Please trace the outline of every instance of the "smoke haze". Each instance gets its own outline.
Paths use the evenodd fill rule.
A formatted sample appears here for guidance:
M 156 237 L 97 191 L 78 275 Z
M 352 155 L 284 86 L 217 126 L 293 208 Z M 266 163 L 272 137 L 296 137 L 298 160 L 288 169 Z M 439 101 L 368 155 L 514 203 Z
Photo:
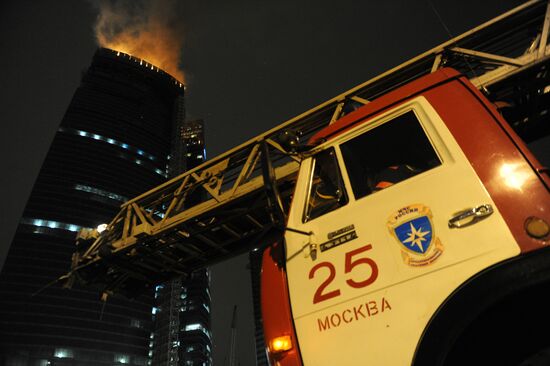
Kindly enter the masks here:
M 177 0 L 98 0 L 91 3 L 99 10 L 95 29 L 96 38 L 99 46 L 114 49 L 142 59 L 162 69 L 180 81 L 184 83 L 184 75 L 180 65 L 180 61 L 183 44 L 183 26 Z

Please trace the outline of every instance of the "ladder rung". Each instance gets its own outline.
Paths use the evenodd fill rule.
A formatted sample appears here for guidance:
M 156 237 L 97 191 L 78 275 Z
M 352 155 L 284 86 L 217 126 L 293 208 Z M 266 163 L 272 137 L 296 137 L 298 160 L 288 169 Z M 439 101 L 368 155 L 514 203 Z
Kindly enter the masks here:
M 263 226 L 263 225 L 259 223 L 256 219 L 249 214 L 247 214 L 246 217 L 255 225 L 259 228 L 262 228 Z
M 223 230 L 232 235 L 236 238 L 238 239 L 242 238 L 242 235 L 241 235 L 235 231 L 226 224 L 222 224 L 221 227 Z
M 194 235 L 197 238 L 201 241 L 218 250 L 225 254 L 229 253 L 228 252 L 227 250 L 223 248 L 219 245 L 204 235 L 202 234 L 198 234 L 198 233 Z

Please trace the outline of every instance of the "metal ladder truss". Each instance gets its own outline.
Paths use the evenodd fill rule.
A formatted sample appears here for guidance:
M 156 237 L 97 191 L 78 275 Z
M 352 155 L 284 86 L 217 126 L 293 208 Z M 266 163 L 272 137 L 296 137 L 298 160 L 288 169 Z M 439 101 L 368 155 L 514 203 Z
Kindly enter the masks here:
M 442 67 L 452 67 L 467 76 L 474 85 L 486 92 L 504 95 L 510 87 L 505 81 L 536 68 L 545 69 L 550 52 L 547 42 L 550 20 L 548 2 L 534 0 L 524 4 L 396 67 L 290 120 L 227 152 L 123 204 L 119 212 L 103 233 L 80 233 L 70 272 L 62 278 L 69 287 L 76 280 L 88 285 L 94 285 L 105 292 L 135 293 L 145 288 L 254 249 L 262 242 L 262 237 L 284 225 L 284 213 L 288 208 L 302 154 L 292 153 L 284 143 L 290 131 L 305 141 L 315 133 L 349 112 L 390 91 Z

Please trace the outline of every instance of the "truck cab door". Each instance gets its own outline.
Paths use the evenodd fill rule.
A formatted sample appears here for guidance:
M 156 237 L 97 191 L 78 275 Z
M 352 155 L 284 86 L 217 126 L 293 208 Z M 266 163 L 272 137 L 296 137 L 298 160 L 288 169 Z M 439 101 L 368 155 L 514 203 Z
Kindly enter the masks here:
M 290 299 L 300 350 L 305 364 L 319 365 L 410 364 L 423 331 L 436 310 L 457 287 L 480 270 L 519 253 L 519 249 L 494 203 L 444 123 L 425 98 L 418 97 L 349 131 L 320 147 L 319 152 L 302 163 L 288 223 L 290 227 L 312 235 L 288 231 L 286 235 L 286 264 Z

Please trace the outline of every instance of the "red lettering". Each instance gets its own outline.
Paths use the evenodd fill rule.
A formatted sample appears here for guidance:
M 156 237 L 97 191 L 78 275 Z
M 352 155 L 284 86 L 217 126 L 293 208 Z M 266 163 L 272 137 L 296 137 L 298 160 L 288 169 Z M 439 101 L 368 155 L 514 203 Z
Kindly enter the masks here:
M 358 281 L 351 278 L 346 279 L 346 283 L 349 287 L 356 288 L 363 288 L 375 282 L 378 276 L 378 267 L 376 263 L 373 259 L 366 257 L 355 257 L 362 253 L 372 249 L 372 245 L 369 244 L 351 251 L 345 254 L 345 263 L 344 273 L 351 273 L 354 268 L 361 265 L 367 266 L 369 272 L 368 277 Z M 312 267 L 309 273 L 309 279 L 313 279 L 320 268 L 328 268 L 329 271 L 328 276 L 320 285 L 315 292 L 313 298 L 313 304 L 315 304 L 341 295 L 340 289 L 335 289 L 331 291 L 325 291 L 335 278 L 336 276 L 336 269 L 333 263 L 327 262 L 321 262 Z
M 368 315 L 371 316 L 378 314 L 378 312 L 377 305 L 375 301 L 369 301 L 366 305 Z
M 346 318 L 346 313 L 349 313 L 351 316 L 351 310 L 347 309 L 345 310 L 344 310 L 342 314 L 342 318 L 345 323 L 350 323 L 353 319 L 353 317 L 351 317 L 347 319 Z
M 325 317 L 325 322 L 323 323 L 319 318 L 317 319 L 318 321 L 319 330 L 320 332 L 325 330 L 330 329 L 330 325 L 328 317 Z
M 386 308 L 389 310 L 391 310 L 392 309 L 388 301 L 384 298 L 383 297 L 381 302 L 382 304 L 382 311 L 383 313 Z
M 330 324 L 331 322 L 332 326 L 337 327 L 340 325 L 341 321 L 340 315 L 337 313 L 335 313 L 330 316 Z M 334 319 L 336 318 L 337 320 L 337 324 L 336 321 Z
M 361 247 L 349 252 L 345 256 L 345 273 L 350 273 L 353 269 L 353 268 L 362 264 L 368 266 L 370 269 L 370 273 L 369 277 L 361 281 L 356 281 L 352 279 L 347 279 L 346 282 L 350 287 L 355 288 L 360 288 L 365 287 L 373 283 L 377 279 L 378 275 L 378 268 L 376 263 L 370 258 L 358 258 L 354 260 L 353 257 L 366 251 L 372 249 L 372 245 L 368 244 L 368 245 Z
M 382 297 L 378 305 L 378 301 L 371 300 L 352 308 L 347 308 L 337 313 L 333 313 L 323 318 L 317 318 L 318 328 L 319 332 L 325 331 L 335 327 L 339 327 L 343 323 L 348 324 L 354 321 L 354 317 L 357 322 L 361 318 L 365 319 L 378 314 L 387 310 L 392 310 L 391 306 L 388 300 Z M 381 311 L 378 307 L 379 304 L 381 307 Z M 366 309 L 366 314 L 362 311 Z
M 327 300 L 340 295 L 340 290 L 338 289 L 324 293 L 323 292 L 328 285 L 333 281 L 336 275 L 336 270 L 333 264 L 328 262 L 321 262 L 316 265 L 310 270 L 309 275 L 309 279 L 313 279 L 317 270 L 324 267 L 329 269 L 329 275 L 327 279 L 321 284 L 314 294 L 313 303 L 314 304 L 318 303 L 322 301 Z
M 358 314 L 360 314 L 362 318 L 365 318 L 365 314 L 363 313 L 362 313 L 361 309 L 363 306 L 363 304 L 361 304 L 358 308 L 354 307 L 353 309 L 356 321 L 357 320 L 359 320 Z

